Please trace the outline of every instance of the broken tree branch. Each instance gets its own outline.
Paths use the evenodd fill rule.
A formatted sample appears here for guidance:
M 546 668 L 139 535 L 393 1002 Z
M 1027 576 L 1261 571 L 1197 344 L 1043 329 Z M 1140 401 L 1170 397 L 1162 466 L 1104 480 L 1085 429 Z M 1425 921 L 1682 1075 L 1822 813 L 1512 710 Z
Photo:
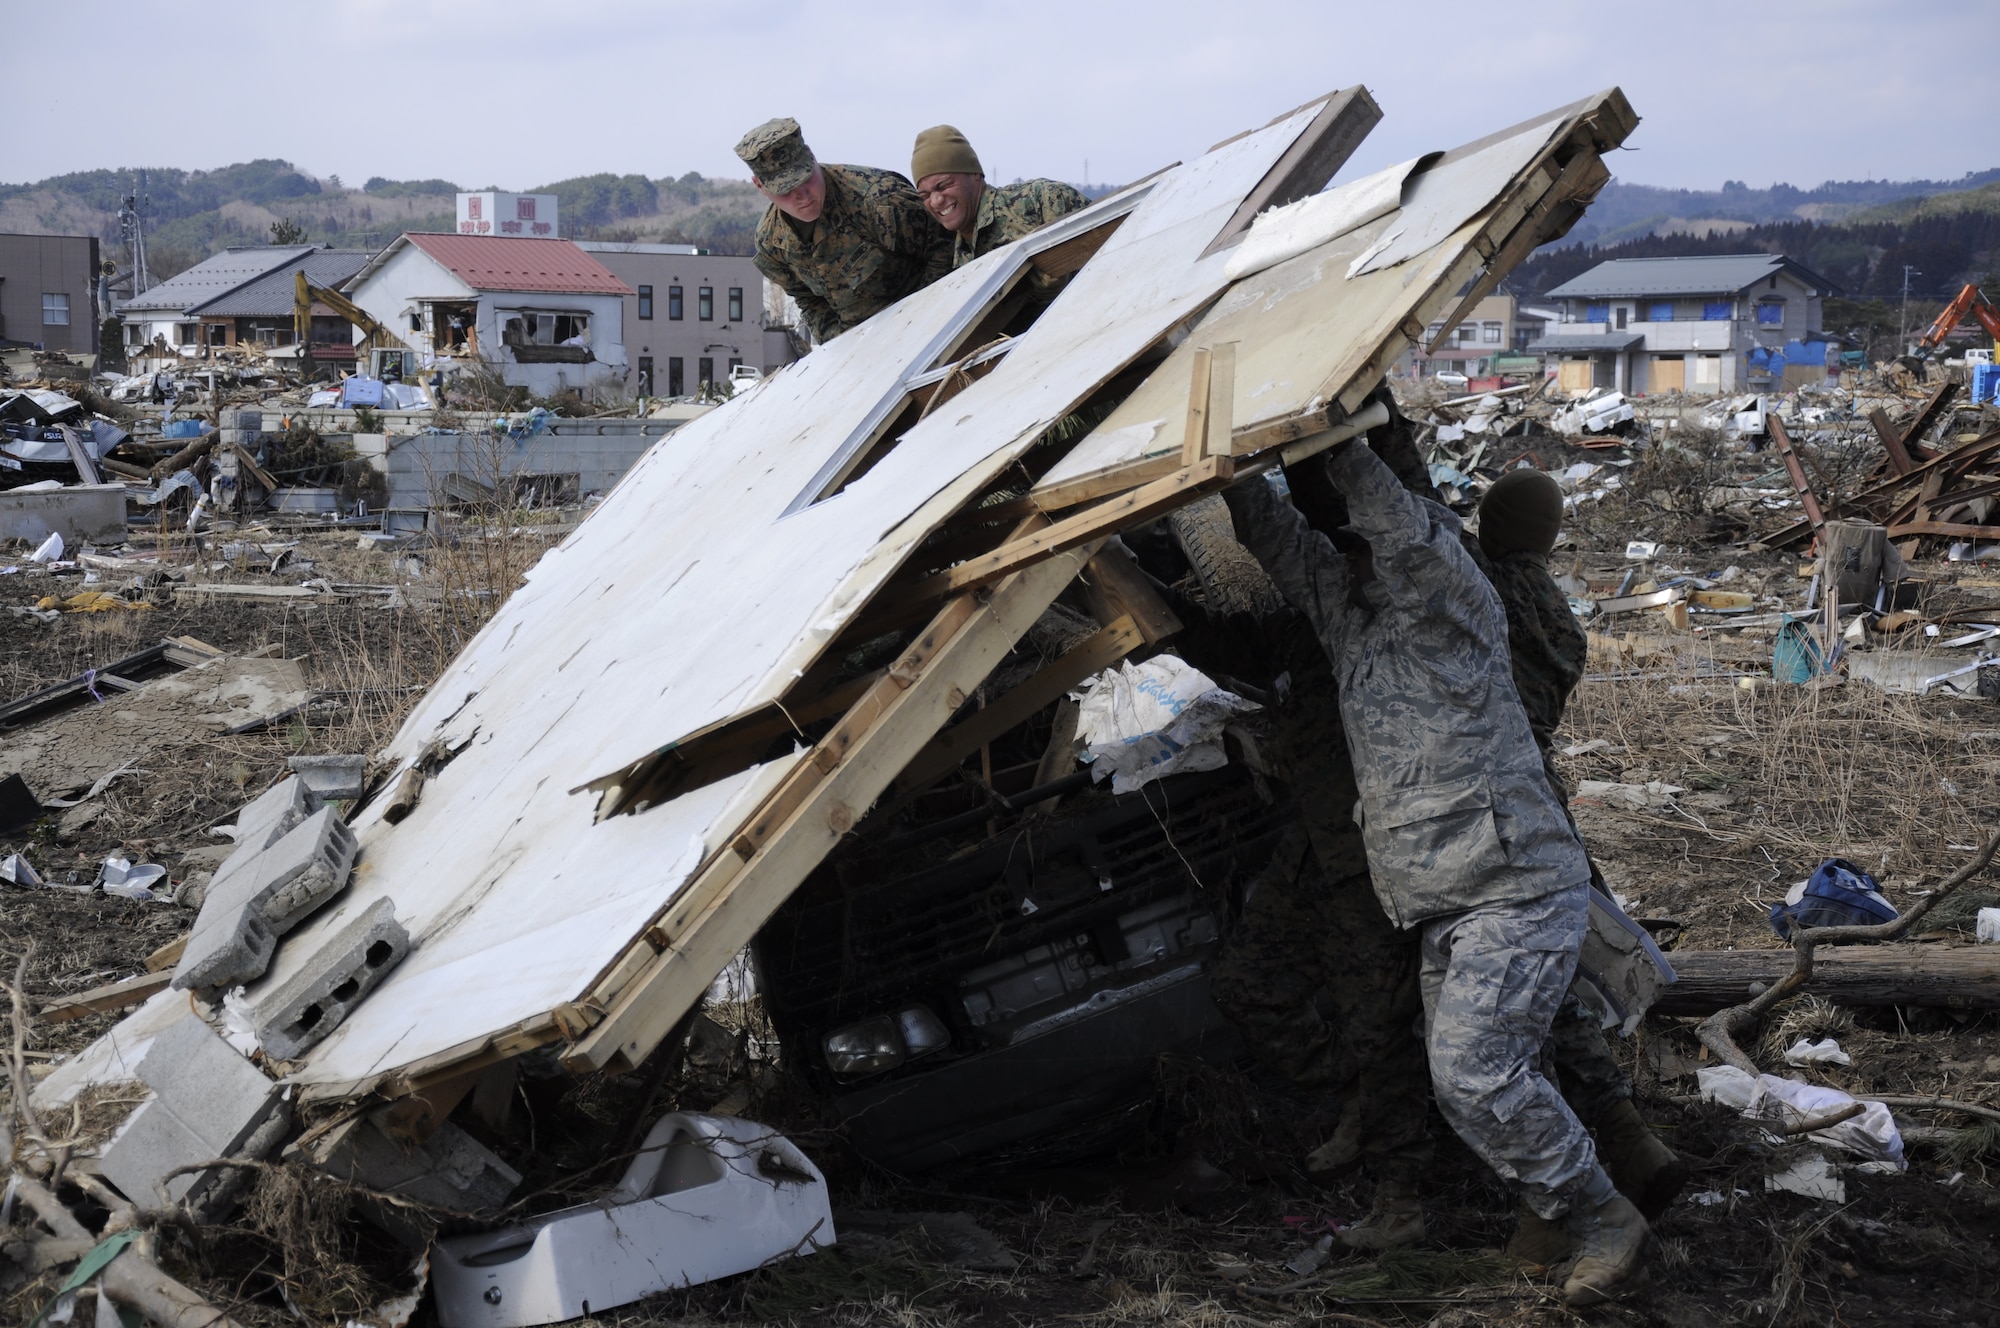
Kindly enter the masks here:
M 1890 1108 L 1950 1110 L 1981 1117 L 2000 1123 L 2000 1109 L 1983 1105 L 1939 1097 L 1895 1096 L 1870 1095 L 1868 1100 L 1880 1102 Z
M 1810 1117 L 1785 1125 L 1777 1132 L 1789 1136 L 1803 1135 L 1830 1128 L 1860 1115 L 1867 1109 L 1867 1102 L 1857 1100 L 1828 1113 Z
M 1792 971 L 1752 1000 L 1721 1011 L 1703 1020 L 1696 1028 L 1700 1042 L 1721 1060 L 1754 1076 L 1762 1072 L 1735 1041 L 1736 1035 L 1753 1027 L 1773 1007 L 1803 989 L 1812 979 L 1815 948 L 1819 945 L 1891 940 L 1903 933 L 1967 881 L 1986 869 L 2000 848 L 2000 831 L 1993 833 L 1973 860 L 1950 876 L 1908 912 L 1888 922 L 1874 925 L 1795 929 L 1792 942 L 1796 957 Z

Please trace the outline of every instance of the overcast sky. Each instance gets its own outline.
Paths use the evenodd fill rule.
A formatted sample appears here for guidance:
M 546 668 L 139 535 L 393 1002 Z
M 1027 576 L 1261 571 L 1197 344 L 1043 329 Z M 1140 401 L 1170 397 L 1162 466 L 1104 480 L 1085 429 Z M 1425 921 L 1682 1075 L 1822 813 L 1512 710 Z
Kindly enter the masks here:
M 1461 6 L 1333 0 L 1044 0 L 943 3 L 689 3 L 679 0 L 198 0 L 194 3 L 8 2 L 0 62 L 11 95 L 0 181 L 21 182 L 81 169 L 146 165 L 206 169 L 256 157 L 281 157 L 318 176 L 448 179 L 518 189 L 591 172 L 746 176 L 730 149 L 745 129 L 771 116 L 794 115 L 822 159 L 907 169 L 914 132 L 942 121 L 966 131 L 991 178 L 1132 179 L 1341 85 L 1366 83 L 1386 114 L 1343 177 L 1467 140 L 1616 83 L 1644 120 L 1611 167 L 1628 182 L 1713 189 L 1725 179 L 1810 186 L 1827 179 L 1952 177 L 2000 164 L 2000 145 L 1978 133 L 1978 107 L 2000 107 L 2000 62 L 1972 55 L 1993 45 L 1995 6 L 1976 0 L 1885 5 L 1876 0 L 1775 0 L 1638 8 L 1604 2 Z

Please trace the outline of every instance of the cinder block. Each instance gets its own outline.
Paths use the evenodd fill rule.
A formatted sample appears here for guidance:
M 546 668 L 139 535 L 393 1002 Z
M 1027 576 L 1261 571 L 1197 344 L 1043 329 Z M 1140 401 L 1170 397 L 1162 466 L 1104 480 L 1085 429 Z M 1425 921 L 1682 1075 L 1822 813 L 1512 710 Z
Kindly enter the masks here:
M 295 756 L 288 758 L 288 765 L 316 797 L 324 801 L 353 801 L 361 796 L 368 757 L 356 754 Z
M 254 858 L 229 871 L 235 859 L 212 881 L 172 984 L 179 989 L 214 990 L 252 981 L 266 970 L 277 939 L 345 884 L 359 845 L 350 830 L 329 807 L 319 809 Z
M 322 804 L 305 780 L 288 777 L 242 808 L 236 821 L 238 854 L 246 858 L 254 857 L 319 809 Z M 221 870 L 227 870 L 230 862 L 226 862 Z
M 135 1110 L 104 1150 L 100 1165 L 105 1176 L 140 1207 L 158 1207 L 166 1199 L 199 1207 L 227 1177 L 219 1171 L 189 1172 L 166 1179 L 176 1168 L 212 1159 L 244 1155 L 247 1148 L 274 1149 L 284 1130 L 273 1127 L 274 1114 L 286 1111 L 279 1087 L 232 1048 L 200 1017 L 190 1013 L 156 1036 L 137 1072 L 152 1090 L 152 1096 Z
M 378 900 L 323 945 L 298 972 L 276 989 L 250 998 L 258 1041 L 267 1054 L 280 1059 L 293 1059 L 326 1037 L 407 953 L 409 941 L 389 899 Z

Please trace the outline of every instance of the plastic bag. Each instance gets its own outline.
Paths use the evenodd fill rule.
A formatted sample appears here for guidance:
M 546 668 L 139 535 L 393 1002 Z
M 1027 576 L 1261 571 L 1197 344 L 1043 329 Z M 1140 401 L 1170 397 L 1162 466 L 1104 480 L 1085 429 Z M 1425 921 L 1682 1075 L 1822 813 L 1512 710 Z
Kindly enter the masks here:
M 1174 656 L 1163 654 L 1136 666 L 1127 661 L 1091 678 L 1073 697 L 1080 701 L 1078 736 L 1087 744 L 1082 757 L 1100 782 L 1109 775 L 1115 793 L 1131 792 L 1166 775 L 1219 768 L 1227 762 L 1220 737 L 1225 724 L 1235 716 L 1261 708 L 1254 703 L 1221 688 L 1201 672 Z
M 1765 1074 L 1753 1076 L 1735 1067 L 1726 1065 L 1701 1068 L 1697 1073 L 1701 1096 L 1737 1110 L 1747 1118 L 1791 1125 L 1832 1113 L 1857 1101 L 1847 1093 Z M 1872 1161 L 1886 1161 L 1901 1169 L 1905 1166 L 1903 1142 L 1890 1109 L 1878 1102 L 1867 1102 L 1863 1114 L 1810 1134 L 1811 1139 L 1850 1151 Z

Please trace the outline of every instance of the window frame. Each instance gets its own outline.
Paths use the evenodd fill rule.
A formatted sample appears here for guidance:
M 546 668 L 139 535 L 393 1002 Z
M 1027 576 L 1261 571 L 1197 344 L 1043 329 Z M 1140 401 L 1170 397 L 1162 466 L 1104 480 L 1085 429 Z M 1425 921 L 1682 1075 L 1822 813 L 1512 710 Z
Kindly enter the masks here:
M 680 284 L 668 285 L 668 310 L 667 317 L 668 321 L 682 321 L 684 317 L 684 289 Z
M 744 287 L 727 287 L 726 322 L 733 324 L 743 322 L 744 312 Z
M 652 321 L 654 317 L 654 287 L 649 284 L 640 284 L 636 286 L 637 307 L 637 319 L 643 321 Z
M 685 361 L 683 356 L 668 356 L 667 361 L 667 383 L 668 389 L 665 395 L 671 397 L 685 396 Z
M 42 292 L 42 327 L 67 327 L 72 325 L 72 306 L 69 294 L 65 292 Z M 60 319 L 51 319 L 51 312 L 60 312 Z
M 714 358 L 710 356 L 701 356 L 696 358 L 696 374 L 697 390 L 705 386 L 712 389 L 715 383 L 714 370 Z
M 714 322 L 714 287 L 707 285 L 697 287 L 697 321 Z
M 1755 307 L 1754 315 L 1756 324 L 1761 327 L 1783 327 L 1787 310 L 1784 298 L 1772 298 L 1767 296 L 1759 299 Z M 1767 313 L 1776 315 L 1767 317 Z

